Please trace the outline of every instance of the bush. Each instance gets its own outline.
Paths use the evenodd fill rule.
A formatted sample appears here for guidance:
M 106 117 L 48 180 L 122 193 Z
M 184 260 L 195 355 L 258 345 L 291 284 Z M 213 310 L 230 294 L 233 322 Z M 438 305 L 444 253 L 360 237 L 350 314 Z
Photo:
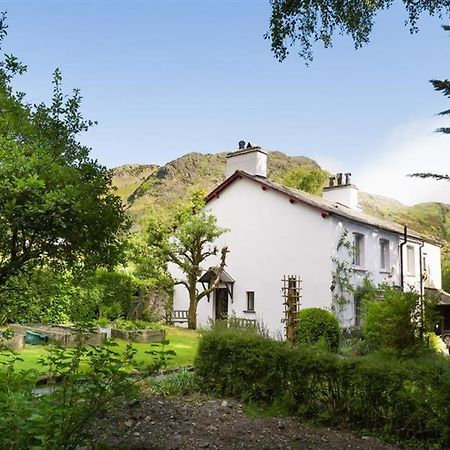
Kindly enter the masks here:
M 340 332 L 339 323 L 332 313 L 326 310 L 318 308 L 307 308 L 300 311 L 298 315 L 297 342 L 301 343 L 310 344 L 315 344 L 324 339 L 329 348 L 334 351 L 338 351 Z
M 321 352 L 314 348 L 302 346 L 291 347 L 285 342 L 275 341 L 249 333 L 221 330 L 203 333 L 195 363 L 197 384 L 203 391 L 223 396 L 230 396 L 248 402 L 263 405 L 284 404 L 287 411 L 329 425 L 352 425 L 358 428 L 413 441 L 419 439 L 425 448 L 437 447 L 450 448 L 450 361 L 444 357 L 434 356 L 417 360 L 413 359 L 403 360 L 378 354 L 355 358 L 344 358 L 329 352 Z
M 414 292 L 406 292 L 384 285 L 381 289 L 382 296 L 374 299 L 366 299 L 366 312 L 363 329 L 365 339 L 371 348 L 375 350 L 379 349 L 390 351 L 404 355 L 416 353 L 426 345 L 426 333 L 433 331 L 435 320 L 434 314 L 435 306 L 433 299 L 426 297 L 423 301 L 423 312 L 421 308 L 419 295 Z
M 40 362 L 46 369 L 49 384 L 44 396 L 35 391 L 38 374 L 32 371 L 18 371 L 15 367 L 15 362 L 21 358 L 13 353 L 0 350 L 1 361 L 0 368 L 0 432 L 2 449 L 40 449 L 44 450 L 85 448 L 97 431 L 92 428 L 92 421 L 97 414 L 106 411 L 120 398 L 136 393 L 137 383 L 165 367 L 167 362 L 173 355 L 173 351 L 164 350 L 164 346 L 152 344 L 147 352 L 150 356 L 148 363 L 138 363 L 135 358 L 136 350 L 129 344 L 124 352 L 117 350 L 118 344 L 108 341 L 103 347 L 83 346 L 84 333 L 93 331 L 88 327 L 80 327 L 76 347 L 71 349 L 56 347 L 50 348 Z

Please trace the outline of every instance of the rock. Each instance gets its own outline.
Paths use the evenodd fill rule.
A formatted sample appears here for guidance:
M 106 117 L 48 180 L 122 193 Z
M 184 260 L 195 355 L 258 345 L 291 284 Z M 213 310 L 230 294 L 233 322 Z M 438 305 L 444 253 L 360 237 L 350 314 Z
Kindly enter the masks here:
M 228 402 L 227 400 L 223 400 L 221 403 L 222 408 L 223 407 L 227 407 L 228 406 Z
M 128 427 L 134 426 L 133 425 L 134 422 L 131 420 L 129 420 L 125 422 L 125 426 Z
M 134 431 L 133 436 L 138 437 L 140 437 L 140 433 L 139 432 L 135 432 Z
M 199 443 L 198 447 L 201 448 L 209 448 L 210 444 L 207 442 L 202 442 L 204 443 Z

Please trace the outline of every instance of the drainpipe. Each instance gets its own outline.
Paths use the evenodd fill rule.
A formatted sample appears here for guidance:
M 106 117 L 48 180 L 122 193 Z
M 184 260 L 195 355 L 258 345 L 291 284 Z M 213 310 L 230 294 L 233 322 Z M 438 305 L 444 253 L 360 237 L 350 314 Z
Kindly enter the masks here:
M 421 318 L 420 337 L 423 338 L 424 322 L 424 298 L 423 277 L 423 267 L 422 254 L 422 250 L 424 246 L 424 242 L 423 240 L 421 244 L 419 247 L 419 271 L 420 279 L 419 283 L 420 289 L 420 308 Z
M 403 247 L 407 242 L 407 226 L 404 226 L 403 242 L 400 243 L 400 283 L 402 291 L 404 291 L 404 262 L 403 251 Z

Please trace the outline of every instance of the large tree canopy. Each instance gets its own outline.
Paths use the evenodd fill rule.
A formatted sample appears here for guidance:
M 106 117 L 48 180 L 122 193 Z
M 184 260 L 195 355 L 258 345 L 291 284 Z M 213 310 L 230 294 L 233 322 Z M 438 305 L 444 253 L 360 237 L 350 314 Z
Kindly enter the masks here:
M 193 194 L 190 202 L 180 208 L 174 216 L 167 220 L 159 218 L 155 216 L 150 218 L 148 230 L 148 243 L 150 252 L 153 256 L 152 260 L 158 259 L 166 264 L 170 263 L 178 267 L 182 274 L 182 279 L 175 279 L 173 283 L 185 286 L 189 295 L 188 327 L 195 330 L 197 326 L 197 307 L 200 300 L 214 291 L 220 283 L 220 276 L 226 265 L 227 246 L 220 249 L 213 243 L 227 230 L 218 226 L 216 219 L 211 213 L 204 208 L 204 193 L 199 191 Z M 201 276 L 210 267 L 203 267 L 205 262 L 211 263 L 211 257 L 220 255 L 220 259 L 217 266 L 210 269 L 216 273 L 208 288 L 202 290 L 198 290 L 198 281 Z
M 81 265 L 85 266 L 113 265 L 121 253 L 121 233 L 128 227 L 120 199 L 111 192 L 111 178 L 108 170 L 89 157 L 89 148 L 81 144 L 78 139 L 80 133 L 88 130 L 93 122 L 83 119 L 80 110 L 81 95 L 76 89 L 70 97 L 64 95 L 61 88 L 61 73 L 56 69 L 53 79 L 53 97 L 50 105 L 42 104 L 33 105 L 26 102 L 24 94 L 15 92 L 11 85 L 13 77 L 24 72 L 27 68 L 11 55 L 5 55 L 0 65 L 0 285 L 5 284 L 10 278 L 42 262 L 67 266 Z M 3 14 L 0 21 L 0 41 L 7 35 Z
M 314 43 L 319 41 L 326 47 L 332 46 L 333 37 L 336 33 L 350 36 L 354 43 L 355 47 L 360 47 L 368 42 L 373 26 L 376 14 L 391 7 L 395 1 L 391 0 L 270 0 L 272 8 L 269 30 L 265 37 L 271 40 L 271 46 L 275 56 L 280 61 L 284 60 L 289 53 L 289 48 L 298 46 L 298 55 L 307 60 L 312 60 L 312 47 Z M 410 27 L 411 32 L 417 31 L 417 20 L 421 14 L 440 15 L 450 13 L 450 0 L 402 0 L 407 16 L 406 24 Z

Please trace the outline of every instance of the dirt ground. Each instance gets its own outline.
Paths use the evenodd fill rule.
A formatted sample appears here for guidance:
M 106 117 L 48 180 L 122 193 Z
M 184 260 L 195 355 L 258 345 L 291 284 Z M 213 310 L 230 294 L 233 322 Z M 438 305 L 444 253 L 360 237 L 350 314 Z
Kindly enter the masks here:
M 138 449 L 258 449 L 371 449 L 397 449 L 398 447 L 383 443 L 376 438 L 365 436 L 359 437 L 350 433 L 326 428 L 317 428 L 305 425 L 294 418 L 254 418 L 244 415 L 242 405 L 234 401 L 192 397 L 169 399 L 161 397 L 148 397 L 135 402 L 125 404 L 99 420 L 96 424 L 97 443 L 103 444 L 103 448 Z

